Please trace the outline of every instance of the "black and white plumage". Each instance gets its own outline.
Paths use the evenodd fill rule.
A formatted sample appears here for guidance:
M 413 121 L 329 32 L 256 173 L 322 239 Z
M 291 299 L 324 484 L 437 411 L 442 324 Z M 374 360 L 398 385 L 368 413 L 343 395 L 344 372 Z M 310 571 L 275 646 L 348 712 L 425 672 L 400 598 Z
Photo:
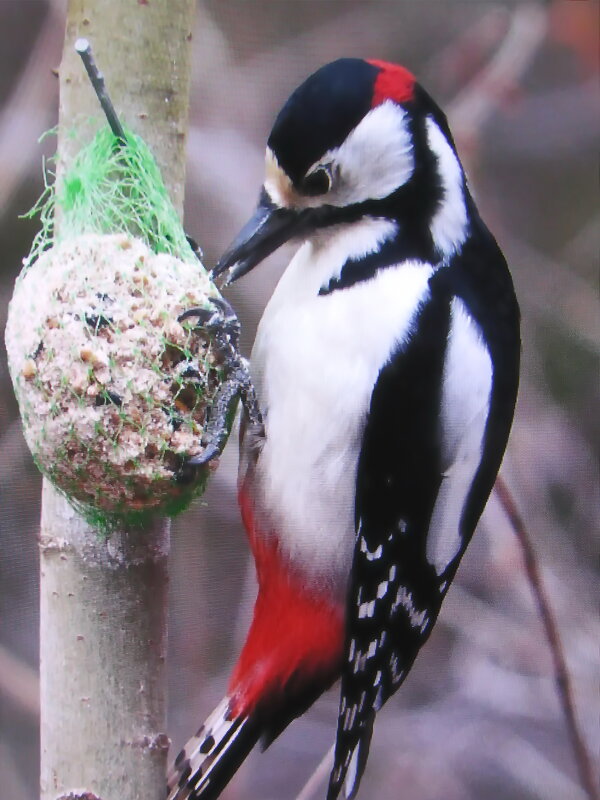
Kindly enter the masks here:
M 215 270 L 230 282 L 245 273 L 290 237 L 302 244 L 280 280 L 260 323 L 250 365 L 264 420 L 264 430 L 243 430 L 240 465 L 240 500 L 257 566 L 259 590 L 252 627 L 231 682 L 223 719 L 248 726 L 248 750 L 261 735 L 270 741 L 338 677 L 342 677 L 335 761 L 326 800 L 355 796 L 366 762 L 375 714 L 402 683 L 437 619 L 440 607 L 491 491 L 506 446 L 517 394 L 520 344 L 518 308 L 505 259 L 475 208 L 444 114 L 405 69 L 386 63 L 346 58 L 323 67 L 297 89 L 279 114 L 268 142 L 266 178 L 257 212 Z M 226 745 L 220 750 L 220 788 L 241 760 L 239 746 L 228 761 Z M 172 799 L 217 797 L 209 791 L 186 792 L 187 778 Z M 208 765 L 196 757 L 188 770 L 194 780 Z

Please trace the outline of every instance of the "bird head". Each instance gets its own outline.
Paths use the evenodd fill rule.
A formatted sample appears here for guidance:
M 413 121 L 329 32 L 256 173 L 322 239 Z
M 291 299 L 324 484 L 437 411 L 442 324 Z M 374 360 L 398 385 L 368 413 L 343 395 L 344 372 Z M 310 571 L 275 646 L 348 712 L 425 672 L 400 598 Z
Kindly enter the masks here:
M 344 58 L 321 67 L 293 92 L 277 116 L 267 143 L 265 177 L 256 211 L 214 269 L 213 277 L 223 276 L 226 285 L 241 277 L 287 241 L 308 239 L 315 232 L 330 226 L 354 222 L 365 217 L 393 220 L 438 256 L 456 247 L 466 228 L 465 181 L 444 114 L 406 68 L 386 62 Z M 453 231 L 443 230 L 435 235 L 435 221 L 446 204 Z

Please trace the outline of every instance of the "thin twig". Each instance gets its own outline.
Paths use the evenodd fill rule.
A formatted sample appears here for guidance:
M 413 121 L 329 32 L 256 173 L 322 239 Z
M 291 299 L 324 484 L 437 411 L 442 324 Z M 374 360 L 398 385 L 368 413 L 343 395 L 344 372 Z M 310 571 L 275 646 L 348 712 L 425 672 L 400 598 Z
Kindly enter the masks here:
M 468 140 L 481 131 L 483 126 L 510 90 L 514 89 L 530 64 L 544 39 L 547 27 L 547 11 L 538 3 L 530 2 L 516 7 L 511 19 L 507 34 L 494 56 L 476 76 L 458 95 L 447 109 L 452 129 L 457 140 Z
M 90 44 L 88 40 L 84 38 L 78 38 L 75 43 L 75 49 L 80 56 L 82 60 L 91 83 L 107 119 L 109 125 L 114 135 L 122 144 L 126 144 L 126 137 L 122 126 L 106 88 L 104 77 L 98 68 L 95 62 Z
M 322 759 L 299 794 L 297 795 L 296 800 L 313 800 L 315 794 L 324 783 L 333 766 L 334 760 L 334 753 L 335 743 L 327 752 Z
M 546 634 L 554 665 L 554 676 L 558 694 L 565 719 L 580 777 L 580 781 L 590 800 L 600 800 L 600 793 L 597 785 L 591 760 L 575 712 L 571 682 L 557 625 L 544 588 L 534 549 L 525 525 L 512 496 L 503 479 L 499 475 L 495 485 L 496 493 L 521 546 L 526 572 Z

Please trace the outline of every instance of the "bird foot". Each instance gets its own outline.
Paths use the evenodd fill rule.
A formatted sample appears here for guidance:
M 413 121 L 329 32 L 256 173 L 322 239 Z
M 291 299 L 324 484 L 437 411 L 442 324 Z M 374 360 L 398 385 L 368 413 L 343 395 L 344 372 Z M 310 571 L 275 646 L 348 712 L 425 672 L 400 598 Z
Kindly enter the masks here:
M 251 425 L 262 426 L 262 418 L 246 360 L 240 354 L 238 350 L 240 330 L 240 323 L 231 305 L 221 297 L 209 298 L 213 308 L 194 307 L 187 310 L 178 317 L 179 322 L 191 319 L 196 319 L 194 327 L 210 335 L 212 348 L 220 359 L 225 376 L 207 412 L 207 421 L 201 443 L 203 448 L 202 452 L 186 460 L 180 471 L 183 478 L 189 475 L 190 469 L 205 465 L 220 455 L 227 439 L 231 425 L 231 409 L 236 397 L 241 399 L 245 412 Z

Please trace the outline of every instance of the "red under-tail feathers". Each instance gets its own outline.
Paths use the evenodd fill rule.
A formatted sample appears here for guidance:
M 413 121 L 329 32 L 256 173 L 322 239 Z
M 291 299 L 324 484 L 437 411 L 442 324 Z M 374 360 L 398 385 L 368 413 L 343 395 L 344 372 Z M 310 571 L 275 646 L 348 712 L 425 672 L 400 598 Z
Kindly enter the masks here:
M 268 535 L 257 529 L 250 494 L 242 487 L 239 498 L 242 515 L 255 561 L 259 588 L 252 623 L 243 649 L 229 683 L 228 694 L 177 757 L 168 780 L 168 800 L 212 800 L 218 796 L 260 737 L 267 747 L 295 717 L 303 713 L 339 676 L 344 646 L 344 609 L 342 604 L 335 605 L 313 585 L 306 585 L 301 575 L 292 572 L 281 554 L 276 536 Z

